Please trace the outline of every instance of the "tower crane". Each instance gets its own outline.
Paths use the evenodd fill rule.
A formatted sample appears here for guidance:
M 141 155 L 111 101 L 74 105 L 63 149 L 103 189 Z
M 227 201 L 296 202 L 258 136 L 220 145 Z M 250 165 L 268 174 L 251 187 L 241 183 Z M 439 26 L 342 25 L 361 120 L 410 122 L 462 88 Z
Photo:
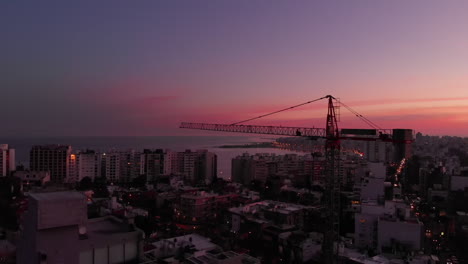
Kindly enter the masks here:
M 307 137 L 312 139 L 325 138 L 325 169 L 326 183 L 325 202 L 327 225 L 327 229 L 324 233 L 324 242 L 322 248 L 325 263 L 336 263 L 338 260 L 338 248 L 340 225 L 339 227 L 340 215 L 340 196 L 341 180 L 339 176 L 338 170 L 340 166 L 340 140 L 356 140 L 393 142 L 398 152 L 403 156 L 406 149 L 405 145 L 412 142 L 412 129 L 382 129 L 375 124 L 346 105 L 341 102 L 339 103 L 368 125 L 372 127 L 371 129 L 339 129 L 334 102 L 339 102 L 336 98 L 330 95 L 327 95 L 317 99 L 259 116 L 230 124 L 191 123 L 187 122 L 182 122 L 180 128 L 243 133 L 266 134 L 286 136 L 296 136 Z M 272 126 L 244 125 L 243 123 L 258 119 L 295 108 L 318 101 L 328 98 L 328 109 L 325 128 L 294 127 Z

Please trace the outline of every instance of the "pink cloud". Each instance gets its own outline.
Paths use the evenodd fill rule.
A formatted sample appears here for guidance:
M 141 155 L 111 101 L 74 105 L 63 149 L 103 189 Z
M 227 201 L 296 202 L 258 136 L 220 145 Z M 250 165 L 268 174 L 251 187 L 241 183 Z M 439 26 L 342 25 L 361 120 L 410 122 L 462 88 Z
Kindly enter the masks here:
M 444 106 L 434 106 L 430 103 L 443 102 L 447 102 L 468 101 L 468 97 L 434 98 L 410 99 L 389 99 L 369 100 L 345 102 L 347 106 L 370 119 L 377 124 L 381 123 L 380 117 L 385 120 L 390 118 L 398 119 L 399 116 L 407 116 L 408 114 L 423 113 L 429 113 L 433 115 L 440 111 L 444 112 L 450 110 L 450 107 Z M 259 105 L 236 106 L 224 105 L 215 105 L 205 106 L 201 109 L 197 109 L 198 113 L 194 119 L 200 119 L 214 121 L 219 121 L 223 123 L 231 123 L 255 117 L 282 109 L 286 108 L 289 106 L 278 104 L 269 104 L 265 106 Z M 322 100 L 274 115 L 262 119 L 250 121 L 249 124 L 275 122 L 279 119 L 282 119 L 282 123 L 288 122 L 293 122 L 298 119 L 310 120 L 321 115 L 325 118 L 327 109 L 327 100 Z M 340 111 L 342 118 L 347 118 L 354 115 L 342 106 Z M 412 103 L 428 103 L 426 108 L 416 108 L 409 105 Z M 407 103 L 409 106 L 400 110 L 395 110 L 396 104 Z M 364 106 L 376 106 L 371 112 L 359 108 Z M 452 108 L 460 110 L 459 105 Z M 395 117 L 388 117 L 393 115 Z

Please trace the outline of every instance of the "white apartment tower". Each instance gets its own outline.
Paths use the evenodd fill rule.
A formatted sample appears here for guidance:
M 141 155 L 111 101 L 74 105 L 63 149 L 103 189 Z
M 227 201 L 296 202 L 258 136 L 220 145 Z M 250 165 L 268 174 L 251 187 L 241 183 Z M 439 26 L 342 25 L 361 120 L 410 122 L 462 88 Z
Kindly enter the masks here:
M 117 182 L 121 181 L 121 171 L 120 167 L 121 163 L 121 156 L 119 152 L 110 152 L 108 153 L 103 153 L 101 157 L 102 157 L 102 169 L 103 175 L 108 181 L 113 182 Z
M 77 156 L 77 173 L 78 179 L 76 180 L 80 181 L 84 178 L 87 177 L 91 178 L 93 180 L 101 175 L 101 156 L 96 153 L 93 151 L 88 150 L 88 151 L 78 153 Z

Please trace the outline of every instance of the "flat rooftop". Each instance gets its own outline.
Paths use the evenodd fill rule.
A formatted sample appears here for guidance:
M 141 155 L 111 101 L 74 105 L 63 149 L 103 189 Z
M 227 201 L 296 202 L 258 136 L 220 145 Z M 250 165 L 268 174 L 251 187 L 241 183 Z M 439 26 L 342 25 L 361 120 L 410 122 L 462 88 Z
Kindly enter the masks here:
M 216 254 L 212 254 L 208 253 L 204 255 L 196 257 L 191 257 L 187 259 L 187 262 L 193 264 L 204 264 L 227 263 L 236 263 L 253 264 L 260 263 L 260 261 L 259 260 L 248 255 L 240 254 L 236 253 L 232 251 L 225 251 L 227 252 L 223 252 Z
M 85 195 L 79 192 L 73 191 L 62 191 L 60 192 L 55 192 L 35 193 L 30 193 L 29 196 L 38 201 L 45 201 L 64 200 L 86 199 L 85 198 L 87 197 Z
M 163 244 L 167 244 L 174 243 L 186 243 L 192 244 L 197 251 L 206 250 L 210 250 L 218 247 L 217 245 L 211 242 L 210 243 L 210 239 L 194 233 L 186 235 L 177 237 L 176 237 L 165 239 L 152 243 L 152 245 L 158 248 L 160 248 Z
M 276 201 L 268 200 L 257 202 L 249 204 L 239 207 L 234 207 L 229 209 L 230 212 L 241 214 L 251 214 L 255 211 L 267 211 L 276 212 L 284 214 L 287 214 L 305 209 L 316 209 L 319 207 L 311 206 L 306 206 L 298 204 L 280 202 Z
M 89 218 L 87 227 L 88 233 L 92 234 L 92 233 L 101 235 L 110 234 L 125 233 L 129 232 L 128 225 L 128 224 L 114 217 L 105 217 L 101 218 L 90 219 Z

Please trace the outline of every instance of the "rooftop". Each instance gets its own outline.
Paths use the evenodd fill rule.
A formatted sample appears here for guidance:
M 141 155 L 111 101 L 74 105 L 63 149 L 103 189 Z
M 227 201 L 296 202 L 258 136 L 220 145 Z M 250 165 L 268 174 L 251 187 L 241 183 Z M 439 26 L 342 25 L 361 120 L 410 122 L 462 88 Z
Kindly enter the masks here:
M 101 235 L 111 234 L 124 233 L 129 232 L 128 224 L 121 220 L 115 217 L 111 216 L 107 217 L 104 217 L 92 219 L 89 219 L 87 229 L 88 233 L 100 234 Z
M 40 149 L 53 150 L 67 150 L 72 148 L 70 147 L 72 146 L 68 145 L 50 144 L 48 145 L 35 145 L 31 148 L 34 150 Z
M 249 204 L 244 206 L 232 208 L 228 209 L 232 212 L 242 214 L 249 214 L 257 212 L 261 210 L 268 211 L 272 211 L 284 214 L 288 214 L 292 212 L 299 211 L 305 209 L 313 209 L 318 207 L 310 206 L 306 206 L 297 204 L 287 203 L 269 200 L 266 200 Z
M 61 192 L 56 192 L 36 193 L 30 193 L 30 197 L 38 201 L 45 201 L 64 200 L 68 200 L 83 199 L 87 198 L 82 193 L 73 191 L 63 191 Z
M 208 253 L 204 255 L 196 257 L 194 256 L 187 259 L 188 264 L 189 263 L 198 264 L 204 264 L 227 263 L 233 263 L 232 259 L 233 260 L 236 259 L 241 261 L 241 263 L 250 264 L 260 263 L 260 261 L 259 260 L 248 255 L 240 254 L 236 253 L 232 251 L 226 251 L 228 252 L 223 252 L 215 254 Z M 240 262 L 235 262 L 238 263 Z
M 219 247 L 215 244 L 210 242 L 210 239 L 194 233 L 192 234 L 186 235 L 167 239 L 161 240 L 153 243 L 151 244 L 157 248 L 159 248 L 163 246 L 163 245 L 170 244 L 175 244 L 180 245 L 185 244 L 189 244 L 193 245 L 196 250 L 199 251 L 205 250 L 209 250 Z

